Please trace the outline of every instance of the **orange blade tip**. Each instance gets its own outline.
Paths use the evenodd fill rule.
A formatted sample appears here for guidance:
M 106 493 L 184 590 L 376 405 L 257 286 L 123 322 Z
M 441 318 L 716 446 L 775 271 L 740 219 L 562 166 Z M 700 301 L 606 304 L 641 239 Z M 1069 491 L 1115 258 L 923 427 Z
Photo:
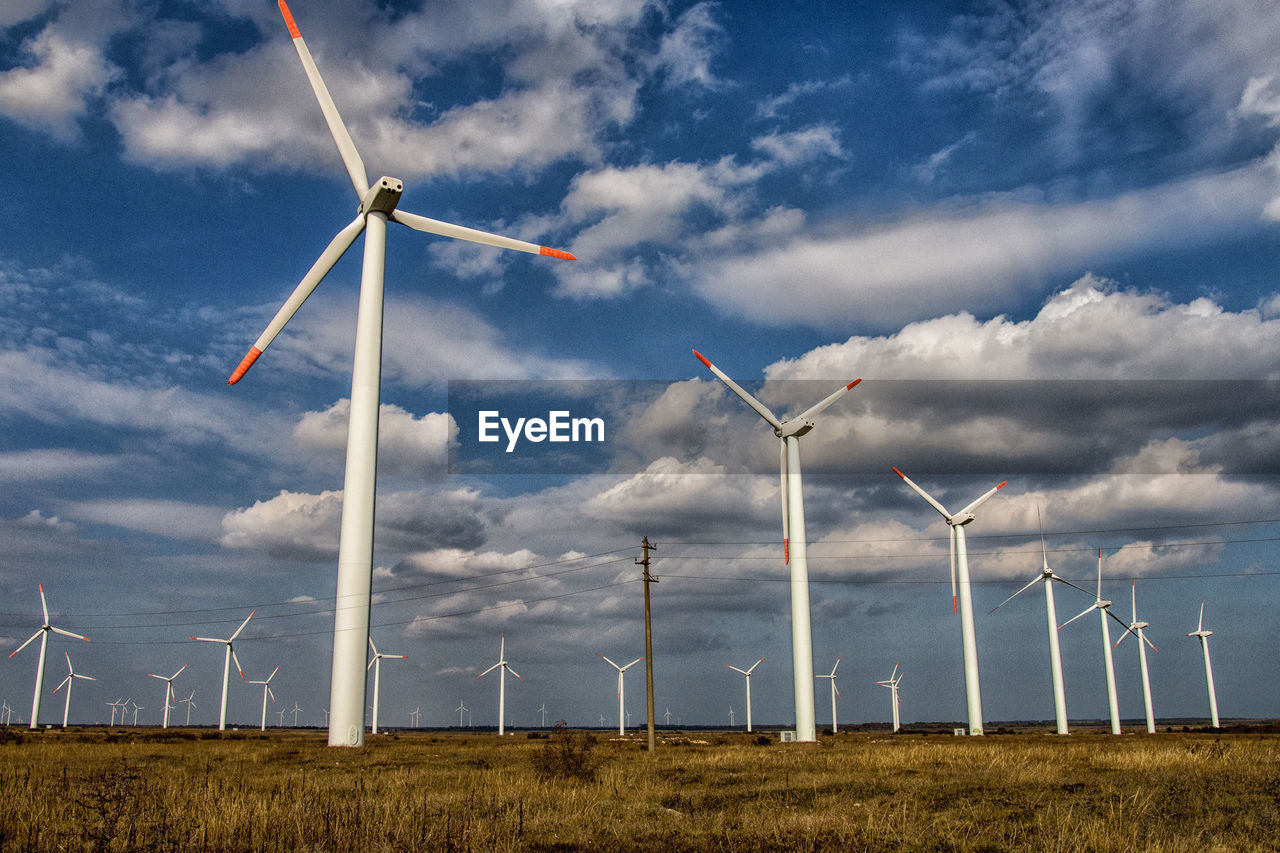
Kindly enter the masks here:
M 293 17 L 285 1 L 286 0 L 279 0 L 278 4 L 288 28 L 292 38 L 297 39 L 301 37 L 300 32 L 297 27 Z
M 905 478 L 905 476 L 900 470 L 895 467 L 897 466 L 891 466 L 893 471 L 901 478 Z
M 858 378 L 849 383 L 846 387 L 847 389 L 851 389 L 861 382 L 863 380 L 860 378 Z
M 251 349 L 228 379 L 228 385 L 232 385 L 237 383 L 255 362 L 262 353 L 260 349 L 255 346 Z
M 957 600 L 956 596 L 953 596 L 953 613 L 958 613 L 958 607 Z
M 539 248 L 541 255 L 567 260 L 577 260 L 576 256 L 568 252 L 543 246 Z
M 709 360 L 703 356 L 700 352 L 693 348 L 692 352 L 703 364 L 709 368 L 711 367 Z
M 1006 480 L 999 484 L 996 488 L 998 489 L 1002 488 L 1006 485 L 1008 481 Z

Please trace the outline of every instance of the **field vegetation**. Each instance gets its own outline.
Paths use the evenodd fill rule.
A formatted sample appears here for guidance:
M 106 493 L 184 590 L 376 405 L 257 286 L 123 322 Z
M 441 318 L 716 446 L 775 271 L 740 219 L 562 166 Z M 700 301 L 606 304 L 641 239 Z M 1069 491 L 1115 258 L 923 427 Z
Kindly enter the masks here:
M 523 851 L 620 850 L 1185 851 L 1273 851 L 1280 840 L 1280 736 L 1268 734 L 1015 735 L 962 738 L 938 735 L 843 734 L 816 744 L 779 744 L 775 737 L 717 733 L 667 738 L 653 756 L 637 741 L 563 730 L 544 737 L 418 732 L 371 737 L 364 750 L 329 749 L 321 732 L 287 730 L 222 734 L 198 730 L 134 731 L 97 729 L 12 733 L 0 733 L 0 851 Z

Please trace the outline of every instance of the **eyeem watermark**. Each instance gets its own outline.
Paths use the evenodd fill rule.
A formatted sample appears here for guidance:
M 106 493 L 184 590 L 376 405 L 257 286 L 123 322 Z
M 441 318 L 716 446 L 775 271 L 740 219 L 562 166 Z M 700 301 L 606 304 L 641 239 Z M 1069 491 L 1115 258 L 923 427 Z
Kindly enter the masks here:
M 518 417 L 513 420 L 503 416 L 498 410 L 480 410 L 478 414 L 477 441 L 484 443 L 500 442 L 505 435 L 506 441 L 505 453 L 512 453 L 521 439 L 534 443 L 546 441 L 553 443 L 575 443 L 605 442 L 605 423 L 602 417 L 572 417 L 569 410 L 550 410 L 546 418 L 534 417 Z

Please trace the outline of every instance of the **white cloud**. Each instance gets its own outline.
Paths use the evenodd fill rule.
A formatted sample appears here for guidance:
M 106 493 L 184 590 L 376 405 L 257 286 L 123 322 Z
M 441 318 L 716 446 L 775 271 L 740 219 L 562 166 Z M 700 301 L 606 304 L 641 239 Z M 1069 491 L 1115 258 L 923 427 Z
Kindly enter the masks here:
M 690 86 L 712 89 L 725 85 L 711 70 L 711 63 L 725 37 L 723 30 L 711 14 L 715 4 L 702 2 L 683 12 L 675 22 L 674 28 L 663 36 L 652 66 L 664 72 L 666 84 L 671 87 Z
M 0 73 L 0 113 L 25 126 L 44 131 L 62 142 L 72 142 L 78 135 L 77 121 L 87 114 L 89 101 L 100 96 L 118 72 L 101 54 L 97 46 L 70 41 L 50 25 L 23 45 L 30 64 Z
M 379 408 L 378 467 L 380 475 L 393 476 L 401 475 L 438 476 L 446 466 L 449 446 L 456 441 L 458 427 L 449 413 L 431 413 L 418 417 L 395 405 L 383 403 Z M 293 438 L 302 449 L 323 454 L 326 459 L 342 463 L 345 457 L 350 400 L 343 398 L 324 411 L 303 413 L 293 431 Z
M 176 540 L 195 542 L 211 542 L 218 541 L 224 509 L 217 507 L 200 505 L 174 500 L 135 498 L 113 498 L 101 500 L 75 501 L 66 503 L 66 513 L 83 521 L 110 525 Z

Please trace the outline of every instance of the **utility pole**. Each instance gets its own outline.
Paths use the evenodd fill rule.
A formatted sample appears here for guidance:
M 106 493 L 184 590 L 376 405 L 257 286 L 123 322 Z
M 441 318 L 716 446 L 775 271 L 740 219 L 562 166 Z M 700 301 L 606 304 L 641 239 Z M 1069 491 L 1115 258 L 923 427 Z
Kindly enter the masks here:
M 658 549 L 649 543 L 646 535 L 642 540 L 643 558 L 635 563 L 643 567 L 645 627 L 646 696 L 648 752 L 653 753 L 656 749 L 654 706 L 653 666 L 650 597 L 650 584 L 659 582 L 656 577 L 652 577 L 649 571 L 650 562 L 649 551 Z

